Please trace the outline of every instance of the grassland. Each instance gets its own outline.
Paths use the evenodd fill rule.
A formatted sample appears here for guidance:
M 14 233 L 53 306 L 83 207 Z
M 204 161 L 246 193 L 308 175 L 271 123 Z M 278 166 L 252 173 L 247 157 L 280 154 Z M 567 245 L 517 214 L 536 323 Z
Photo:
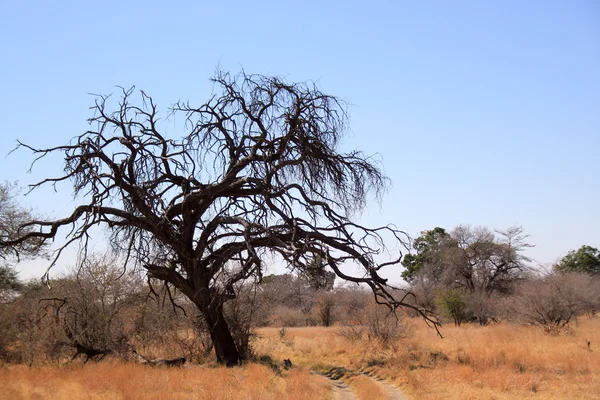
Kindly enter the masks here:
M 344 367 L 351 371 L 343 379 L 358 399 L 386 398 L 379 388 L 358 371 L 384 378 L 400 388 L 407 398 L 420 399 L 600 399 L 600 318 L 583 319 L 567 334 L 548 336 L 539 328 L 499 324 L 483 327 L 469 325 L 458 328 L 449 326 L 443 328 L 444 339 L 439 338 L 419 320 L 410 320 L 412 335 L 386 347 L 369 340 L 352 341 L 340 336 L 337 328 L 289 328 L 283 338 L 277 328 L 261 328 L 254 348 L 259 355 L 269 355 L 275 360 L 292 359 L 295 368 L 278 374 L 266 365 L 251 364 L 231 369 L 213 366 L 190 366 L 186 368 L 159 368 L 108 361 L 83 367 L 77 365 L 28 367 L 24 366 L 7 366 L 0 369 L 0 399 L 172 399 L 317 399 L 330 397 L 333 389 L 323 377 L 309 373 L 310 368 L 325 371 L 334 367 Z M 586 340 L 591 341 L 591 351 L 587 349 Z
M 303 328 L 289 329 L 284 339 L 280 339 L 276 329 L 262 329 L 263 337 L 257 345 L 257 351 L 271 354 L 274 358 L 289 357 L 302 366 L 326 369 L 330 366 L 344 366 L 355 371 L 364 371 L 384 378 L 398 386 L 407 397 L 417 399 L 591 399 L 600 398 L 600 318 L 580 320 L 568 333 L 557 336 L 546 335 L 540 328 L 497 324 L 484 327 L 469 325 L 460 327 L 448 326 L 443 327 L 443 340 L 437 337 L 435 331 L 427 328 L 418 320 L 409 321 L 413 334 L 386 349 L 374 342 L 352 342 L 341 337 L 332 328 Z M 590 340 L 592 351 L 587 351 L 586 340 Z
M 24 366 L 14 367 L 0 371 L 0 399 L 178 399 L 293 399 L 327 398 L 330 389 L 325 381 L 300 368 L 279 376 L 266 366 L 253 364 L 234 369 L 193 366 L 189 368 L 155 368 L 147 366 L 131 364 L 119 364 L 107 362 L 93 365 L 87 365 L 83 368 L 77 367 L 60 368 L 47 366 L 30 369 Z

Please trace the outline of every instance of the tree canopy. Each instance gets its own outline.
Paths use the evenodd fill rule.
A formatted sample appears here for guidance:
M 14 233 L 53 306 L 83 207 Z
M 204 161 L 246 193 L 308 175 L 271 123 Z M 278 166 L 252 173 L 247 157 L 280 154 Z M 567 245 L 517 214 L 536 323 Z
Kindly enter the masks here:
M 441 262 L 437 258 L 443 251 L 445 246 L 450 245 L 451 238 L 444 228 L 436 227 L 433 230 L 423 231 L 419 237 L 413 243 L 413 247 L 416 251 L 416 254 L 408 253 L 403 257 L 402 264 L 405 268 L 401 275 L 406 281 L 411 282 L 418 274 L 421 269 L 427 265 L 430 265 Z
M 587 245 L 583 245 L 577 251 L 571 251 L 556 264 L 555 270 L 562 273 L 569 272 L 576 272 L 592 274 L 596 274 L 600 273 L 600 251 L 596 248 Z
M 474 227 L 459 225 L 448 234 L 443 228 L 436 227 L 432 230 L 422 232 L 421 236 L 414 241 L 415 254 L 407 254 L 402 262 L 406 269 L 402 274 L 403 279 L 412 282 L 418 278 L 427 280 L 431 286 L 440 285 L 446 287 L 463 288 L 470 292 L 481 292 L 490 294 L 495 291 L 506 291 L 511 283 L 523 275 L 527 263 L 529 259 L 522 254 L 523 249 L 531 246 L 527 243 L 527 237 L 521 227 L 511 227 L 504 231 L 492 231 L 483 227 Z

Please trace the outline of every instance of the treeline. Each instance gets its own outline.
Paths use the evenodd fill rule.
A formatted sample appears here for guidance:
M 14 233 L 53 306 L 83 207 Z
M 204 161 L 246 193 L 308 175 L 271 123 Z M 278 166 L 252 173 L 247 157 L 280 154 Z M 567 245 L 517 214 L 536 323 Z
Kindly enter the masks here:
M 113 260 L 93 254 L 80 267 L 52 280 L 51 288 L 36 281 L 19 282 L 13 270 L 5 266 L 0 269 L 3 276 L 0 307 L 0 361 L 31 364 L 37 363 L 98 360 L 110 355 L 133 361 L 140 361 L 157 358 L 185 357 L 189 362 L 201 363 L 211 359 L 212 343 L 209 331 L 194 305 L 183 295 L 163 283 L 132 271 L 125 271 Z M 309 268 L 301 273 L 265 276 L 261 281 L 236 288 L 237 297 L 224 303 L 224 312 L 238 348 L 248 357 L 252 357 L 252 341 L 256 337 L 255 328 L 263 326 L 289 327 L 339 324 L 362 327 L 350 333 L 355 336 L 369 335 L 368 329 L 379 331 L 389 339 L 402 332 L 393 327 L 385 311 L 374 306 L 371 293 L 358 287 L 334 289 L 334 274 L 320 268 Z
M 209 360 L 213 350 L 210 332 L 193 303 L 170 286 L 134 271 L 124 271 L 116 260 L 92 254 L 80 267 L 52 280 L 50 288 L 35 281 L 20 283 L 14 270 L 6 265 L 0 268 L 0 357 L 3 362 L 34 363 L 98 360 L 110 355 L 128 360 L 145 362 L 150 359 L 184 357 L 189 361 L 199 363 Z M 408 296 L 416 307 L 433 311 L 443 321 L 460 325 L 466 323 L 486 324 L 502 321 L 539 325 L 549 333 L 558 334 L 579 316 L 586 314 L 593 315 L 600 309 L 600 251 L 587 245 L 568 254 L 547 274 L 535 269 L 523 253 L 530 245 L 521 227 L 503 231 L 460 226 L 448 232 L 441 228 L 423 232 L 413 243 L 414 251 L 403 258 L 405 287 L 398 290 L 404 296 L 406 289 L 415 296 Z M 224 313 L 237 346 L 246 357 L 252 358 L 252 345 L 257 327 L 337 326 L 340 333 L 349 339 L 377 340 L 385 344 L 393 343 L 397 338 L 410 334 L 410 329 L 402 322 L 403 312 L 392 314 L 388 308 L 376 305 L 371 292 L 357 286 L 335 286 L 335 274 L 324 267 L 321 259 L 315 258 L 305 269 L 282 275 L 268 275 L 235 288 L 236 297 L 224 302 Z
M 443 318 L 457 325 L 467 322 L 474 322 L 484 325 L 494 321 L 504 320 L 539 325 L 550 333 L 557 334 L 575 318 L 586 313 L 592 315 L 600 308 L 600 251 L 590 246 L 582 246 L 579 250 L 571 252 L 548 271 L 541 271 L 531 265 L 531 260 L 524 255 L 524 251 L 533 245 L 527 242 L 528 237 L 521 227 L 512 227 L 504 231 L 493 231 L 484 227 L 459 226 L 449 231 L 439 227 L 423 232 L 413 243 L 414 252 L 405 256 L 402 263 L 406 270 L 401 274 L 415 295 L 415 303 L 421 307 L 434 310 Z

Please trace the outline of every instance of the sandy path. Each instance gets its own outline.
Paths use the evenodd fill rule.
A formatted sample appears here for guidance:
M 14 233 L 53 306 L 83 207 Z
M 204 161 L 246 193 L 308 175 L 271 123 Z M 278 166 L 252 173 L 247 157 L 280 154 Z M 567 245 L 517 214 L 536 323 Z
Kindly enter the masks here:
M 324 374 L 312 371 L 313 373 L 319 375 L 328 380 L 332 387 L 332 400 L 356 400 L 357 398 L 355 394 L 350 387 L 333 374 Z M 387 399 L 392 400 L 408 400 L 401 393 L 398 388 L 384 380 L 363 372 L 361 375 L 371 380 L 374 384 L 378 386 L 382 392 L 386 394 Z
M 313 371 L 314 374 L 321 376 L 328 381 L 332 388 L 332 395 L 331 399 L 334 400 L 357 400 L 357 399 L 353 391 L 345 383 L 338 379 L 335 379 L 323 374 Z
M 378 385 L 383 392 L 387 394 L 389 400 L 407 400 L 398 389 L 393 385 L 382 379 L 363 373 L 363 375 L 369 378 L 373 382 Z

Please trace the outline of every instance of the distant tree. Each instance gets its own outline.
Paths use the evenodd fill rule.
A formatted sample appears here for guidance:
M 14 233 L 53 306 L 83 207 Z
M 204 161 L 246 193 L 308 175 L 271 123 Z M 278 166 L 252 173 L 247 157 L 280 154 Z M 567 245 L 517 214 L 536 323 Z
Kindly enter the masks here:
M 270 310 L 265 316 L 269 323 L 282 324 L 288 326 L 302 326 L 309 325 L 311 321 L 310 313 L 314 305 L 317 291 L 311 286 L 309 281 L 303 276 L 299 276 L 295 274 L 284 274 L 280 275 L 269 275 L 264 277 L 259 287 L 259 300 L 262 309 Z
M 395 352 L 395 345 L 400 338 L 406 338 L 412 334 L 412 330 L 402 315 L 395 315 L 387 308 L 375 302 L 371 299 L 364 299 L 367 301 L 359 309 L 355 320 L 348 320 L 342 321 L 342 326 L 338 331 L 341 336 L 352 341 L 364 339 L 376 341 L 385 347 L 391 346 Z M 361 294 L 358 291 L 354 294 Z
M 402 264 L 405 268 L 401 275 L 403 279 L 411 283 L 425 267 L 433 268 L 440 265 L 440 258 L 448 247 L 456 245 L 444 228 L 437 227 L 432 230 L 424 231 L 421 234 L 413 243 L 413 247 L 416 252 L 407 254 L 403 257 Z
M 572 272 L 576 272 L 592 274 L 600 274 L 600 251 L 596 248 L 586 245 L 584 245 L 576 251 L 571 251 L 554 267 L 556 271 L 561 273 Z
M 32 258 L 43 254 L 44 248 L 42 240 L 38 239 L 30 242 L 17 245 L 11 248 L 0 246 L 0 301 L 6 301 L 13 297 L 22 286 L 18 278 L 18 274 L 13 265 L 20 260 Z M 17 237 L 22 233 L 31 232 L 31 228 L 22 228 L 21 226 L 35 218 L 32 212 L 19 204 L 17 197 L 19 189 L 16 184 L 5 183 L 0 183 L 0 242 L 13 239 Z
M 414 242 L 415 254 L 405 256 L 403 264 L 406 268 L 402 276 L 409 281 L 412 292 L 417 295 L 415 302 L 421 307 L 430 307 L 435 304 L 448 315 L 448 307 L 441 307 L 434 294 L 450 290 L 453 295 L 449 300 L 457 300 L 458 296 L 451 290 L 462 289 L 469 295 L 462 299 L 470 318 L 478 320 L 480 324 L 486 324 L 496 319 L 498 310 L 495 306 L 497 295 L 508 294 L 514 284 L 526 276 L 529 259 L 523 255 L 523 251 L 530 246 L 527 241 L 528 237 L 521 227 L 511 227 L 503 231 L 492 231 L 487 228 L 459 225 L 448 233 L 440 227 L 425 232 Z
M 528 235 L 524 234 L 523 227 L 511 227 L 504 231 L 494 231 L 498 236 L 486 228 L 482 227 L 473 228 L 469 226 L 459 226 L 452 231 L 451 235 L 457 243 L 457 248 L 453 249 L 446 259 L 452 269 L 450 276 L 456 286 L 463 287 L 472 293 L 479 291 L 489 294 L 496 292 L 507 292 L 515 281 L 523 277 L 527 268 L 527 264 L 530 260 L 522 254 L 523 250 L 532 246 L 527 241 Z
M 232 366 L 243 360 L 223 311 L 224 303 L 236 297 L 236 284 L 249 280 L 260 281 L 264 270 L 264 259 L 275 256 L 300 269 L 318 255 L 340 279 L 369 285 L 379 303 L 387 303 L 391 309 L 414 306 L 394 297 L 380 271 L 383 267 L 400 263 L 401 255 L 391 260 L 379 260 L 385 245 L 404 249 L 404 234 L 391 225 L 372 229 L 353 222 L 353 215 L 364 207 L 370 195 L 380 196 L 387 187 L 387 179 L 373 159 L 357 151 L 343 152 L 338 148 L 346 127 L 346 109 L 341 101 L 318 90 L 314 85 L 287 83 L 277 77 L 241 74 L 235 77 L 220 71 L 213 80 L 217 91 L 206 103 L 196 106 L 180 102 L 172 108 L 172 115 L 183 115 L 187 131 L 180 140 L 161 133 L 157 107 L 152 98 L 141 92 L 141 102 L 135 103 L 132 90 L 125 90 L 113 112 L 108 96 L 99 96 L 93 108 L 92 127 L 67 144 L 43 149 L 24 144 L 38 158 L 53 154 L 64 155 L 65 167 L 59 175 L 34 184 L 33 188 L 64 181 L 71 181 L 79 203 L 70 215 L 55 220 L 43 219 L 23 225 L 16 236 L 5 236 L 0 239 L 2 252 L 17 252 L 20 246 L 38 246 L 55 238 L 58 232 L 66 228 L 67 236 L 65 247 L 77 243 L 86 249 L 93 230 L 98 226 L 107 228 L 113 248 L 129 263 L 135 262 L 152 276 L 175 287 L 195 304 L 204 318 L 213 342 L 217 361 Z M 357 266 L 364 273 L 352 276 L 339 268 L 350 264 Z M 434 322 L 423 309 L 417 311 Z
M 528 258 L 522 254 L 523 250 L 531 246 L 527 241 L 527 237 L 522 227 L 511 227 L 504 231 L 492 231 L 487 228 L 459 225 L 449 233 L 439 227 L 423 233 L 414 243 L 416 255 L 406 255 L 402 262 L 406 269 L 402 275 L 407 280 L 424 288 L 463 288 L 472 293 L 478 292 L 490 294 L 494 292 L 507 292 L 514 281 L 522 277 L 527 268 Z
M 4 301 L 10 298 L 10 293 L 18 291 L 22 285 L 15 270 L 7 265 L 0 265 L 0 301 Z
M 336 294 L 331 292 L 326 292 L 318 294 L 316 300 L 316 304 L 318 309 L 318 313 L 320 321 L 323 326 L 327 327 L 331 326 L 334 322 L 335 318 L 335 310 L 337 305 Z
M 31 211 L 19 204 L 17 197 L 19 190 L 18 185 L 5 182 L 0 184 L 0 243 L 12 241 L 22 236 L 33 233 L 35 227 L 27 224 L 35 220 L 36 216 Z M 38 237 L 34 237 L 29 240 L 20 242 L 10 246 L 4 246 L 0 245 L 0 265 L 6 265 L 23 259 L 27 259 L 41 255 L 45 247 L 45 243 L 43 239 Z

